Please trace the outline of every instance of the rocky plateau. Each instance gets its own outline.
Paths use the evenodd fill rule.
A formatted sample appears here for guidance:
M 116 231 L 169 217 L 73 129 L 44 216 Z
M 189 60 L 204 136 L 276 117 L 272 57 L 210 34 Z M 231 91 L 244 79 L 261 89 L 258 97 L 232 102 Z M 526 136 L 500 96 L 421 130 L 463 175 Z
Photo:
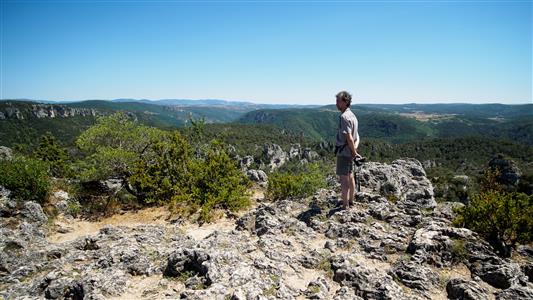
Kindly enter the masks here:
M 453 208 L 464 204 L 453 202 L 435 203 L 432 186 L 420 162 L 413 159 L 401 159 L 388 164 L 368 162 L 358 172 L 361 188 L 353 207 L 348 210 L 340 210 L 338 187 L 333 185 L 308 198 L 268 202 L 259 195 L 253 208 L 238 215 L 232 215 L 202 226 L 166 220 L 164 209 L 143 219 L 141 212 L 127 214 L 130 222 L 89 222 L 69 217 L 64 208 L 69 196 L 58 192 L 58 210 L 66 212 L 51 221 L 36 202 L 17 203 L 10 198 L 8 189 L 0 188 L 0 299 L 286 299 L 533 299 L 533 247 L 521 246 L 510 260 L 497 257 L 491 246 L 469 229 L 452 227 Z M 253 171 L 251 175 L 266 180 L 263 175 Z

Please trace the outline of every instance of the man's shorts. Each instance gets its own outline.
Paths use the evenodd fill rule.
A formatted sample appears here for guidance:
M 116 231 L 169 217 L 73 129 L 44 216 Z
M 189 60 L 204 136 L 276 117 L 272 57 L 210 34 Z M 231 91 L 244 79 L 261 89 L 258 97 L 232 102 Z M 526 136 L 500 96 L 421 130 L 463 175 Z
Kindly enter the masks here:
M 337 156 L 336 167 L 336 174 L 340 176 L 341 175 L 349 175 L 353 173 L 354 167 L 353 159 L 349 157 L 343 156 Z

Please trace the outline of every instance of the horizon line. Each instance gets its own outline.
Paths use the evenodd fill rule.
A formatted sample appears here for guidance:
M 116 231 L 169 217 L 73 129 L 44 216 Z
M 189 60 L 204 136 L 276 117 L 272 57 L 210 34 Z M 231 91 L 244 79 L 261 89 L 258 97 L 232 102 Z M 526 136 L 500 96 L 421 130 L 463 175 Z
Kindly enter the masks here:
M 131 100 L 131 102 L 149 101 L 154 102 L 170 100 L 189 101 L 213 101 L 236 102 L 240 102 L 244 104 L 265 105 L 282 105 L 305 106 L 320 106 L 335 105 L 333 102 L 325 104 L 299 103 L 298 104 L 292 103 L 266 103 L 256 102 L 249 100 L 232 100 L 216 98 L 200 98 L 196 99 L 184 98 L 162 98 L 158 99 L 136 98 L 125 98 L 103 99 L 60 100 L 44 99 L 14 98 L 2 98 L 0 101 L 20 101 L 39 102 L 43 101 L 54 102 L 73 102 L 96 101 L 107 101 L 112 102 L 118 100 Z M 378 102 L 370 100 L 364 100 L 369 102 L 352 103 L 352 105 L 410 105 L 414 104 L 421 105 L 455 104 L 472 105 L 485 105 L 489 104 L 512 105 L 524 105 L 533 104 L 533 102 L 529 101 L 514 103 L 490 102 L 479 102 L 473 103 L 457 101 L 459 102 L 421 102 L 423 103 L 415 102 L 405 102 L 401 103 L 387 102 Z

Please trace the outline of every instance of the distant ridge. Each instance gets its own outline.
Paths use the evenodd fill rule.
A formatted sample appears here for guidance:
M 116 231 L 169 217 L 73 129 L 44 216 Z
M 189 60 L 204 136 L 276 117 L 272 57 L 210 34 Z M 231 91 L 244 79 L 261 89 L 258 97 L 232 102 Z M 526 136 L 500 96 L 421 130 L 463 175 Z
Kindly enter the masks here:
M 275 109 L 298 108 L 316 108 L 322 105 L 276 104 L 268 104 L 254 103 L 245 101 L 214 99 L 160 99 L 158 100 L 123 98 L 109 100 L 105 99 L 68 100 L 44 100 L 22 99 L 0 99 L 0 101 L 11 101 L 32 102 L 50 104 L 65 104 L 80 103 L 90 101 L 100 101 L 118 103 L 141 103 L 162 106 L 198 107 L 237 107 L 249 110 L 260 109 Z

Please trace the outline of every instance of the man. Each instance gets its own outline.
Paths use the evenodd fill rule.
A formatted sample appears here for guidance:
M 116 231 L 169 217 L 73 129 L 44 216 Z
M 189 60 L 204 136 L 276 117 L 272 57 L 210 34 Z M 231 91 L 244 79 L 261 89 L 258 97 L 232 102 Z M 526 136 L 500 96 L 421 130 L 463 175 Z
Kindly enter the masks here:
M 348 209 L 350 205 L 353 205 L 355 193 L 355 181 L 353 172 L 354 168 L 354 159 L 360 156 L 357 151 L 359 143 L 358 126 L 358 122 L 356 117 L 350 109 L 352 97 L 347 91 L 341 91 L 336 96 L 336 105 L 341 114 L 339 118 L 339 124 L 336 139 L 336 174 L 340 176 L 342 205 L 344 209 Z

